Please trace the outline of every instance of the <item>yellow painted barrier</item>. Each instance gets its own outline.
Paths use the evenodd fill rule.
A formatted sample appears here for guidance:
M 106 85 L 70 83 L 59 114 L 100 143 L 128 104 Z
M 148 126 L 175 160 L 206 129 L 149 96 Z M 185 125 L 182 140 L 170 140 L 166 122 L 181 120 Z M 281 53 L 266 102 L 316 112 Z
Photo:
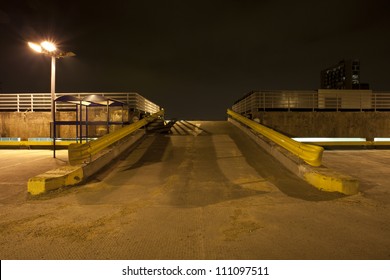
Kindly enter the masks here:
M 353 195 L 358 193 L 359 189 L 359 184 L 358 180 L 349 176 L 334 173 L 329 170 L 322 170 L 322 172 L 308 171 L 303 174 L 303 178 L 310 184 L 323 191 L 332 192 L 339 192 L 348 195 Z
M 29 179 L 27 185 L 27 191 L 32 195 L 37 195 L 53 190 L 63 187 L 75 185 L 82 182 L 84 176 L 82 166 L 64 166 L 57 169 L 51 170 L 42 174 L 41 174 Z
M 0 143 L 0 147 L 39 147 L 52 148 L 53 146 L 53 142 L 51 141 L 25 141 L 21 140 L 23 141 L 1 141 Z M 56 141 L 56 146 L 61 147 L 68 147 L 71 143 L 75 143 L 75 141 L 58 141 L 57 143 Z
M 307 144 L 301 143 L 290 138 L 282 134 L 264 126 L 245 117 L 229 109 L 228 108 L 227 113 L 233 118 L 251 128 L 255 131 L 261 134 L 270 140 L 281 146 L 300 158 L 310 165 L 313 166 L 320 166 L 322 161 L 323 147 Z
M 96 154 L 123 138 L 139 129 L 160 116 L 164 114 L 164 110 L 162 110 L 152 115 L 147 117 L 146 117 L 130 125 L 124 127 L 112 133 L 107 134 L 101 137 L 96 140 L 82 144 L 73 144 L 69 145 L 68 154 L 69 163 L 72 165 L 80 164 L 86 162 L 92 158 L 92 155 Z

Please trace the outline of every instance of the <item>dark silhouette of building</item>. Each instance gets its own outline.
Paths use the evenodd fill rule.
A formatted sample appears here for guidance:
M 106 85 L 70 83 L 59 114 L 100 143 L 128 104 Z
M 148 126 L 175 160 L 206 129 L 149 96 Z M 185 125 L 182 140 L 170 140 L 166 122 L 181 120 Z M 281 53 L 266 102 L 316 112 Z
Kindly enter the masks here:
M 369 89 L 369 85 L 366 83 L 360 83 L 360 64 L 359 60 L 355 59 L 353 60 L 342 60 L 337 64 L 321 71 L 321 88 L 324 89 Z

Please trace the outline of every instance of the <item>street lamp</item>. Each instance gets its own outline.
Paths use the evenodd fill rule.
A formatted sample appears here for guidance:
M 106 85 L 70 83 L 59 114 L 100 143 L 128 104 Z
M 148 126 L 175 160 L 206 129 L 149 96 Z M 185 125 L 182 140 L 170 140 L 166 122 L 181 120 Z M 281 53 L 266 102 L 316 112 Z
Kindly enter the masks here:
M 38 44 L 32 42 L 28 42 L 29 47 L 35 51 L 51 57 L 51 111 L 53 127 L 52 132 L 53 130 L 53 157 L 55 157 L 55 134 L 54 136 L 55 131 L 54 127 L 55 113 L 56 110 L 55 105 L 55 101 L 54 101 L 56 97 L 55 92 L 55 74 L 56 58 L 70 57 L 76 55 L 72 52 L 64 52 L 59 50 L 54 43 L 48 41 L 44 41 Z

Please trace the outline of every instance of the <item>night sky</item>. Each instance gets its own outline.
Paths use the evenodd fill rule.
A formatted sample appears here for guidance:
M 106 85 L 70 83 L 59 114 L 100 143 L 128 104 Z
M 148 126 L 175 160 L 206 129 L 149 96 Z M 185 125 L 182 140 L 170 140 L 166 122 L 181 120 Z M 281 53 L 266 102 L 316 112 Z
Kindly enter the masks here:
M 369 0 L 365 1 L 337 0 L 324 1 L 232 0 L 132 1 L 114 0 L 107 1 L 0 0 L 0 92 L 50 92 L 50 58 L 32 52 L 25 42 L 52 38 L 62 50 L 74 52 L 78 56 L 57 60 L 56 92 L 137 92 L 166 109 L 168 117 L 210 120 L 225 119 L 225 111 L 236 100 L 251 90 L 299 89 L 303 90 L 318 89 L 320 85 L 320 71 L 344 59 L 359 59 L 361 64 L 361 82 L 368 82 L 373 90 L 390 90 L 390 1 Z

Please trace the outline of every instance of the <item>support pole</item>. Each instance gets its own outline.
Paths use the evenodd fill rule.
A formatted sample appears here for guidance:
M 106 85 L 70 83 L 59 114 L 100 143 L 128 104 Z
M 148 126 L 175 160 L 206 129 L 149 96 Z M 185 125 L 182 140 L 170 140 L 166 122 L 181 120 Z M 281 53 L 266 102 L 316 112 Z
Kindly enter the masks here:
M 56 97 L 55 92 L 55 83 L 56 59 L 55 61 L 56 57 L 52 55 L 51 60 L 51 111 L 52 115 L 53 131 L 53 138 L 52 136 L 53 142 L 53 158 L 56 158 L 56 133 L 55 114 L 56 110 L 55 101 Z

